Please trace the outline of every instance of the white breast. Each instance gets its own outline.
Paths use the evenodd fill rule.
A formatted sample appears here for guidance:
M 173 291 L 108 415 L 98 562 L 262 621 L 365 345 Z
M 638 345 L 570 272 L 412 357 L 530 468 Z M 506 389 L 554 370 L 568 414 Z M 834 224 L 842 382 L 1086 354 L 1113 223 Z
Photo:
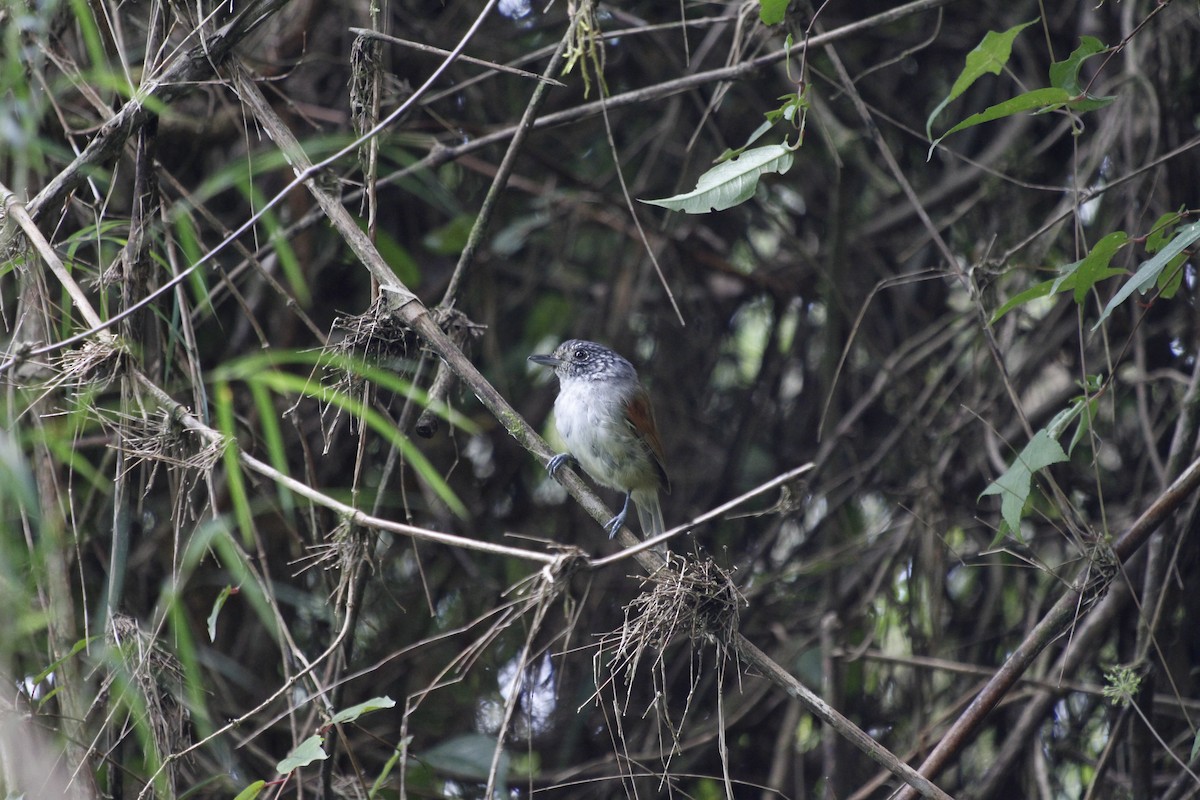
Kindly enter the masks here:
M 624 416 L 623 403 L 617 393 L 598 389 L 597 382 L 583 380 L 564 381 L 555 404 L 555 420 L 557 430 L 568 450 L 595 481 L 603 485 L 623 491 L 647 483 L 647 469 L 651 466 L 644 446 L 630 428 Z

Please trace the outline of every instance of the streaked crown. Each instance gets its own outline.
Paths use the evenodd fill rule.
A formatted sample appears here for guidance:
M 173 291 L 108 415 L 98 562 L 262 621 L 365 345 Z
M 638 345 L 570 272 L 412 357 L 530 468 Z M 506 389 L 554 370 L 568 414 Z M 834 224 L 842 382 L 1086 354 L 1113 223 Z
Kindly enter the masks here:
M 581 379 L 590 380 L 612 378 L 625 378 L 637 381 L 637 372 L 630 362 L 608 347 L 594 342 L 574 339 L 563 342 L 557 347 L 552 356 L 554 370 L 561 379 Z

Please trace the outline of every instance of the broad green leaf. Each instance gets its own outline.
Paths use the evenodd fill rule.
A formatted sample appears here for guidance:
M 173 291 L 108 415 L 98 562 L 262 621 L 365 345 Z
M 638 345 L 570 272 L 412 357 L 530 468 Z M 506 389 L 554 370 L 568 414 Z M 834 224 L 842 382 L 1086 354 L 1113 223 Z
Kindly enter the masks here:
M 338 712 L 331 718 L 331 724 L 337 724 L 354 721 L 364 714 L 383 709 L 394 708 L 396 704 L 390 697 L 381 696 L 358 704 Z
M 1200 221 L 1180 229 L 1169 243 L 1161 247 L 1156 255 L 1141 264 L 1133 276 L 1122 286 L 1105 307 L 1099 319 L 1093 327 L 1093 331 L 1104 322 L 1114 309 L 1126 300 L 1136 291 L 1143 294 L 1156 284 L 1164 269 L 1181 253 L 1200 238 Z
M 1148 253 L 1156 253 L 1171 241 L 1176 225 L 1182 220 L 1182 213 L 1177 211 L 1164 214 L 1155 221 L 1146 237 L 1145 248 Z
M 1121 272 L 1122 270 L 1110 267 L 1112 258 L 1128 241 L 1128 235 L 1123 231 L 1116 231 L 1109 234 L 1096 243 L 1086 257 L 1079 262 L 1074 283 L 1074 298 L 1077 304 L 1085 300 L 1087 292 L 1098 282 Z
M 1093 36 L 1081 36 L 1081 44 L 1067 59 L 1052 64 L 1049 70 L 1050 85 L 1061 88 L 1076 96 L 1082 95 L 1084 90 L 1078 80 L 1079 72 L 1084 61 L 1093 56 L 1107 51 L 1108 47 Z
M 1000 495 L 1002 517 L 1007 530 L 1015 536 L 1019 536 L 1019 526 L 1023 510 L 1032 490 L 1032 481 L 1034 473 L 1050 465 L 1069 460 L 1060 443 L 1045 429 L 1038 431 L 1017 457 L 1005 473 L 995 480 L 979 496 Z
M 1171 241 L 1176 226 L 1182 217 L 1181 212 L 1171 212 L 1161 216 L 1154 224 L 1146 238 L 1145 249 L 1150 254 L 1156 253 Z M 1161 297 L 1169 299 L 1175 295 L 1182 284 L 1184 273 L 1180 268 L 1187 259 L 1187 254 L 1181 252 L 1168 262 L 1156 283 Z
M 439 255 L 447 256 L 460 254 L 465 247 L 471 230 L 475 223 L 475 215 L 465 214 L 460 214 L 445 224 L 428 232 L 422 239 L 422 244 L 429 250 Z
M 1058 87 L 1047 87 L 1026 92 L 992 106 L 963 120 L 948 130 L 932 143 L 929 153 L 945 138 L 949 135 L 983 123 L 1025 112 L 1043 111 L 1064 106 L 1072 99 L 1071 93 Z
M 219 594 L 213 605 L 212 609 L 207 619 L 207 628 L 211 643 L 215 641 L 217 621 L 221 611 L 228 598 L 238 591 L 236 587 L 226 585 Z
M 238 793 L 234 800 L 255 800 L 266 786 L 266 782 L 260 779 L 254 782 Z
M 496 738 L 482 734 L 472 733 L 456 736 L 440 743 L 432 749 L 423 753 L 419 757 L 421 761 L 439 772 L 482 781 L 487 779 L 497 744 Z M 499 760 L 497 776 L 498 787 L 503 787 L 506 783 L 512 757 L 507 752 L 503 752 Z M 507 793 L 501 788 L 500 794 Z
M 770 173 L 786 173 L 793 164 L 793 152 L 785 145 L 768 145 L 745 151 L 736 158 L 719 164 L 700 176 L 696 187 L 693 191 L 660 200 L 642 200 L 642 202 L 688 213 L 705 213 L 724 210 L 737 205 L 752 197 L 761 176 Z
M 1020 32 L 1038 20 L 1032 20 L 1013 27 L 1003 32 L 989 31 L 976 48 L 967 55 L 964 68 L 954 83 L 950 91 L 927 118 L 926 129 L 927 138 L 932 140 L 932 122 L 945 107 L 969 88 L 977 80 L 985 74 L 998 75 L 1010 58 L 1013 41 Z
M 1015 308 L 1025 305 L 1033 300 L 1048 296 L 1054 293 L 1060 279 L 1056 278 L 1039 283 L 1027 289 L 1012 297 L 993 312 L 989 321 L 992 325 Z
M 299 745 L 283 760 L 276 765 L 276 771 L 282 775 L 286 775 L 298 768 L 302 768 L 314 762 L 327 759 L 329 755 L 322 749 L 323 738 L 317 734 L 306 739 Z
M 990 320 L 993 324 L 1010 311 L 1032 300 L 1065 291 L 1072 290 L 1077 303 L 1083 302 L 1089 289 L 1099 282 L 1125 271 L 1109 266 L 1115 253 L 1128 242 L 1128 235 L 1122 231 L 1116 231 L 1103 238 L 1096 244 L 1085 258 L 1062 267 L 1058 277 L 1038 284 L 1020 293 L 1007 301 L 994 312 Z
M 930 157 L 937 145 L 948 135 L 979 124 L 1025 112 L 1043 113 L 1064 107 L 1080 112 L 1091 111 L 1111 104 L 1116 97 L 1084 95 L 1078 77 L 1082 63 L 1093 56 L 1107 51 L 1108 47 L 1094 37 L 1083 36 L 1079 47 L 1065 60 L 1051 65 L 1049 72 L 1051 86 L 1029 91 L 990 107 L 961 121 L 932 142 L 929 152 Z M 931 125 L 933 118 L 943 107 L 945 100 L 927 121 L 927 137 L 931 137 Z M 1006 50 L 1004 56 L 1006 61 L 1010 52 Z M 1011 38 L 1008 43 L 1011 48 Z
M 768 26 L 777 24 L 783 21 L 789 0 L 760 0 L 760 10 L 759 14 L 760 20 L 763 24 Z

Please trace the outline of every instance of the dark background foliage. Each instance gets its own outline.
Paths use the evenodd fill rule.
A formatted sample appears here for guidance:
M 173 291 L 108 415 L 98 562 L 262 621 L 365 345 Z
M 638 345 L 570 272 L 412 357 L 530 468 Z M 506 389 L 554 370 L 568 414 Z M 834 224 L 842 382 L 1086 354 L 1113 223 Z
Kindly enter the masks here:
M 993 311 L 1119 230 L 1143 238 L 1165 212 L 1196 209 L 1198 14 L 1194 3 L 879 3 L 792 4 L 783 24 L 763 26 L 755 3 L 595 5 L 595 53 L 558 76 L 498 198 L 473 258 L 459 259 L 536 81 L 458 59 L 379 135 L 315 173 L 371 235 L 388 264 L 427 307 L 453 305 L 473 326 L 463 349 L 496 390 L 545 434 L 556 385 L 525 358 L 571 336 L 603 341 L 631 358 L 652 391 L 671 473 L 666 522 L 678 525 L 810 460 L 813 471 L 673 540 L 673 550 L 727 569 L 741 593 L 739 632 L 900 758 L 919 766 L 982 686 L 1072 584 L 1112 581 L 956 750 L 937 785 L 958 797 L 1187 797 L 1196 794 L 1197 554 L 1191 493 L 1174 498 L 1157 533 L 1122 564 L 1107 549 L 1197 457 L 1195 271 L 1189 261 L 1177 295 L 1135 295 L 1095 328 L 1101 309 L 1148 253 L 1134 240 L 1112 262 L 1127 273 L 1098 283 L 1077 305 L 1067 293 L 1029 303 L 993 322 Z M 356 27 L 450 50 L 481 13 L 480 3 L 430 2 L 255 4 L 265 20 L 229 54 L 193 58 L 195 75 L 159 91 L 145 118 L 114 135 L 102 126 L 173 58 L 218 39 L 239 4 L 5 4 L 5 43 L 0 174 L 105 321 L 218 249 L 178 286 L 112 327 L 119 348 L 47 347 L 92 326 L 7 213 L 0 281 L 5 348 L 2 455 L 3 598 L 15 619 L 0 639 L 9 691 L 0 712 L 37 733 L 5 733 L 4 787 L 41 797 L 12 761 L 20 743 L 78 796 L 235 796 L 318 732 L 330 757 L 294 771 L 276 795 L 365 796 L 378 778 L 381 796 L 482 796 L 500 730 L 509 795 L 882 798 L 899 782 L 729 650 L 704 637 L 647 648 L 638 663 L 609 662 L 648 585 L 632 560 L 558 577 L 553 594 L 535 592 L 541 563 L 362 525 L 285 485 L 284 476 L 379 518 L 531 551 L 616 552 L 600 528 L 462 383 L 447 398 L 465 422 L 411 442 L 428 467 L 318 390 L 329 385 L 410 436 L 420 405 L 360 366 L 313 367 L 316 352 L 339 347 L 427 389 L 439 361 L 416 334 L 371 313 L 380 288 L 285 161 L 235 79 L 248 69 L 273 110 L 317 162 L 353 142 L 358 86 L 377 84 L 382 118 L 417 92 L 445 56 L 382 41 L 375 71 L 357 59 Z M 1000 75 L 983 77 L 933 121 L 935 136 L 970 114 L 1047 83 L 1047 69 L 1092 35 L 1115 49 L 1085 62 L 1083 82 L 1115 102 L 1097 111 L 1014 116 L 957 132 L 930 154 L 924 126 L 985 34 L 1032 20 Z M 740 147 L 803 75 L 811 108 L 792 170 L 763 178 L 749 202 L 713 214 L 687 215 L 636 202 L 686 192 L 725 150 Z M 982 492 L 1084 387 L 1096 399 L 1094 419 L 1068 460 L 1039 474 L 1019 532 L 1001 535 L 1000 498 Z M 575 19 L 573 7 L 510 2 L 486 15 L 466 54 L 540 73 Z M 331 713 L 385 695 L 397 704 L 329 728 Z M 231 446 L 178 424 L 160 389 Z M 764 58 L 826 31 L 838 36 L 781 60 Z M 76 158 L 105 135 L 118 143 L 107 158 Z M 760 66 L 690 83 L 689 78 L 762 58 Z M 238 466 L 239 451 L 271 465 L 273 474 Z M 81 772 L 51 767 L 60 749 Z M 777 125 L 762 144 L 797 132 Z

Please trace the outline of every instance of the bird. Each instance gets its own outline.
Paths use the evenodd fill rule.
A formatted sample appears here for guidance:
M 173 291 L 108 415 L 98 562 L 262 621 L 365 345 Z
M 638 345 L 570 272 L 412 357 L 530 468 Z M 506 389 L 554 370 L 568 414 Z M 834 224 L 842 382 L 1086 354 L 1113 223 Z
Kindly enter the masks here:
M 568 451 L 552 457 L 546 466 L 552 477 L 566 464 L 579 465 L 596 483 L 626 493 L 622 510 L 603 526 L 612 539 L 624 524 L 631 500 L 635 503 L 644 538 L 652 538 L 665 530 L 659 497 L 659 491 L 671 492 L 661 443 L 649 395 L 632 364 L 609 347 L 590 341 L 572 339 L 562 343 L 550 354 L 530 355 L 529 361 L 553 369 L 560 382 L 560 390 L 554 405 L 556 429 Z

